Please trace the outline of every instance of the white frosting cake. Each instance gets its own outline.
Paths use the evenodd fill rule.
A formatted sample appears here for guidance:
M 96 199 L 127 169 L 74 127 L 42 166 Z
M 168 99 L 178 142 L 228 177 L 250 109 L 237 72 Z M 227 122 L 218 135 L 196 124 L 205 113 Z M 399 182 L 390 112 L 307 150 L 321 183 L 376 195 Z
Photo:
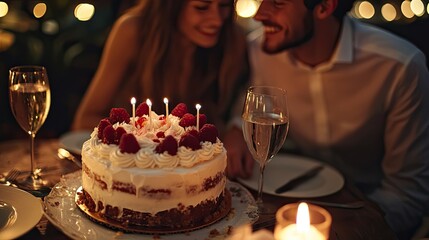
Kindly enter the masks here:
M 198 216 L 202 213 L 210 214 L 219 210 L 224 200 L 224 193 L 226 181 L 225 171 L 226 167 L 226 152 L 221 141 L 215 136 L 210 136 L 211 141 L 207 141 L 203 133 L 206 128 L 213 132 L 214 125 L 206 124 L 197 132 L 197 127 L 192 124 L 192 117 L 186 116 L 175 116 L 171 114 L 167 117 L 151 112 L 150 118 L 146 115 L 130 118 L 125 114 L 123 122 L 112 120 L 112 112 L 107 124 L 100 123 L 93 131 L 90 139 L 84 143 L 82 150 L 82 161 L 83 165 L 82 186 L 84 193 L 80 201 L 86 204 L 90 211 L 98 213 L 105 218 L 126 225 L 133 225 L 158 228 L 175 229 L 193 227 L 206 223 L 205 216 Z M 191 124 L 182 122 L 183 118 L 191 119 Z M 192 138 L 194 144 L 189 144 L 188 138 Z M 132 139 L 124 140 L 124 135 Z M 106 124 L 110 129 L 106 131 Z

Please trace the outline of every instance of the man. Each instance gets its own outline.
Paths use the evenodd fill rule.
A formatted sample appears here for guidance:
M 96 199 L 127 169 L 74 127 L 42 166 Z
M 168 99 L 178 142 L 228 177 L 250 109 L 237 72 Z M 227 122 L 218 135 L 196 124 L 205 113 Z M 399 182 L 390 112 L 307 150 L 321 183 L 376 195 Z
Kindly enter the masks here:
M 419 225 L 429 202 L 429 74 L 423 53 L 410 43 L 383 30 L 360 22 L 345 15 L 354 3 L 350 0 L 264 0 L 254 18 L 264 25 L 264 33 L 251 33 L 249 51 L 253 68 L 252 85 L 271 85 L 283 88 L 287 90 L 290 115 L 290 131 L 287 140 L 292 140 L 302 153 L 332 164 L 355 183 L 365 194 L 385 211 L 386 220 L 400 239 L 408 239 Z M 228 176 L 233 177 L 250 177 L 253 161 L 247 150 L 240 129 L 234 128 L 223 139 L 228 152 Z

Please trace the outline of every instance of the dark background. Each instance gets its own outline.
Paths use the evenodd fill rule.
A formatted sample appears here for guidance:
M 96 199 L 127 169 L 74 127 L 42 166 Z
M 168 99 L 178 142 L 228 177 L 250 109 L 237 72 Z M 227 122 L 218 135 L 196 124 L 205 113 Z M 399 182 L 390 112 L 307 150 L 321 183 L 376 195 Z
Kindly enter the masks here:
M 22 65 L 43 65 L 47 69 L 51 90 L 51 108 L 45 123 L 38 132 L 37 138 L 44 138 L 57 137 L 68 131 L 81 98 L 85 91 L 97 67 L 105 40 L 115 19 L 125 10 L 132 5 L 135 1 L 127 0 L 71 1 L 67 0 L 47 0 L 47 13 L 40 19 L 35 18 L 32 13 L 33 6 L 40 1 L 15 0 L 6 1 L 9 5 L 9 14 L 0 19 L 0 141 L 16 138 L 29 137 L 17 124 L 10 109 L 8 95 L 8 69 L 13 66 Z M 94 16 L 87 22 L 78 21 L 74 16 L 73 10 L 81 2 L 91 3 L 96 7 Z M 15 39 L 13 45 L 6 49 L 2 49 L 2 31 L 13 34 Z M 46 21 L 57 21 L 59 31 L 53 34 L 47 34 L 43 31 Z
M 32 13 L 32 8 L 38 1 L 15 0 L 6 1 L 9 5 L 9 14 L 0 19 L 0 141 L 28 137 L 16 122 L 9 107 L 8 92 L 8 69 L 13 66 L 20 65 L 42 65 L 47 68 L 51 89 L 52 98 L 51 107 L 47 120 L 37 135 L 38 138 L 58 137 L 68 131 L 81 98 L 85 91 L 97 67 L 105 40 L 115 19 L 125 10 L 134 4 L 135 0 L 96 0 L 84 1 L 95 6 L 95 14 L 91 20 L 84 22 L 78 21 L 73 15 L 73 10 L 81 1 L 73 1 L 47 0 L 48 10 L 45 16 L 37 20 Z M 398 21 L 387 23 L 382 21 L 372 22 L 409 40 L 429 56 L 429 19 L 427 11 L 424 16 L 406 21 Z M 53 19 L 58 25 L 58 31 L 47 35 L 43 30 L 44 24 Z M 4 43 L 6 36 L 13 36 L 14 40 L 11 46 L 6 47 Z M 11 11 L 15 17 L 11 19 Z

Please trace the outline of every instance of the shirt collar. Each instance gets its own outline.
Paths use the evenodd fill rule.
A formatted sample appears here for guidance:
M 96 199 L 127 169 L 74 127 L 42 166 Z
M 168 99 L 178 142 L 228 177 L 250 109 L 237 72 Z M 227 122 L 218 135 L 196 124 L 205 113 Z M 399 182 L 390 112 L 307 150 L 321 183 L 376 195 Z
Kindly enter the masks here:
M 282 60 L 292 62 L 301 68 L 310 70 L 315 71 L 323 71 L 332 67 L 336 63 L 351 63 L 353 60 L 353 52 L 354 47 L 353 36 L 353 21 L 350 17 L 346 15 L 343 19 L 342 27 L 336 48 L 331 58 L 328 62 L 322 63 L 314 68 L 309 67 L 304 64 L 298 62 L 294 60 L 293 56 L 287 51 L 277 57 L 282 56 Z
M 341 34 L 334 54 L 331 60 L 331 62 L 335 63 L 336 62 L 343 62 L 348 63 L 352 62 L 353 58 L 353 51 L 354 47 L 353 38 L 353 24 L 352 20 L 349 16 L 345 15 L 343 19 L 342 29 L 340 34 Z

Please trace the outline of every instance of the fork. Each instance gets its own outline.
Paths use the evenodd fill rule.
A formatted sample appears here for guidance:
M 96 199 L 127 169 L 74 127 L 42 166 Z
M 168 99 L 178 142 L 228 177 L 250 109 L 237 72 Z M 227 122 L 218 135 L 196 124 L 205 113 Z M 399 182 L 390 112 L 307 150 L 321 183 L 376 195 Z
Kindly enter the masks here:
M 8 173 L 4 178 L 0 179 L 0 184 L 11 186 L 14 185 L 14 181 L 18 178 L 21 173 L 20 171 L 16 169 L 13 169 L 8 172 Z

